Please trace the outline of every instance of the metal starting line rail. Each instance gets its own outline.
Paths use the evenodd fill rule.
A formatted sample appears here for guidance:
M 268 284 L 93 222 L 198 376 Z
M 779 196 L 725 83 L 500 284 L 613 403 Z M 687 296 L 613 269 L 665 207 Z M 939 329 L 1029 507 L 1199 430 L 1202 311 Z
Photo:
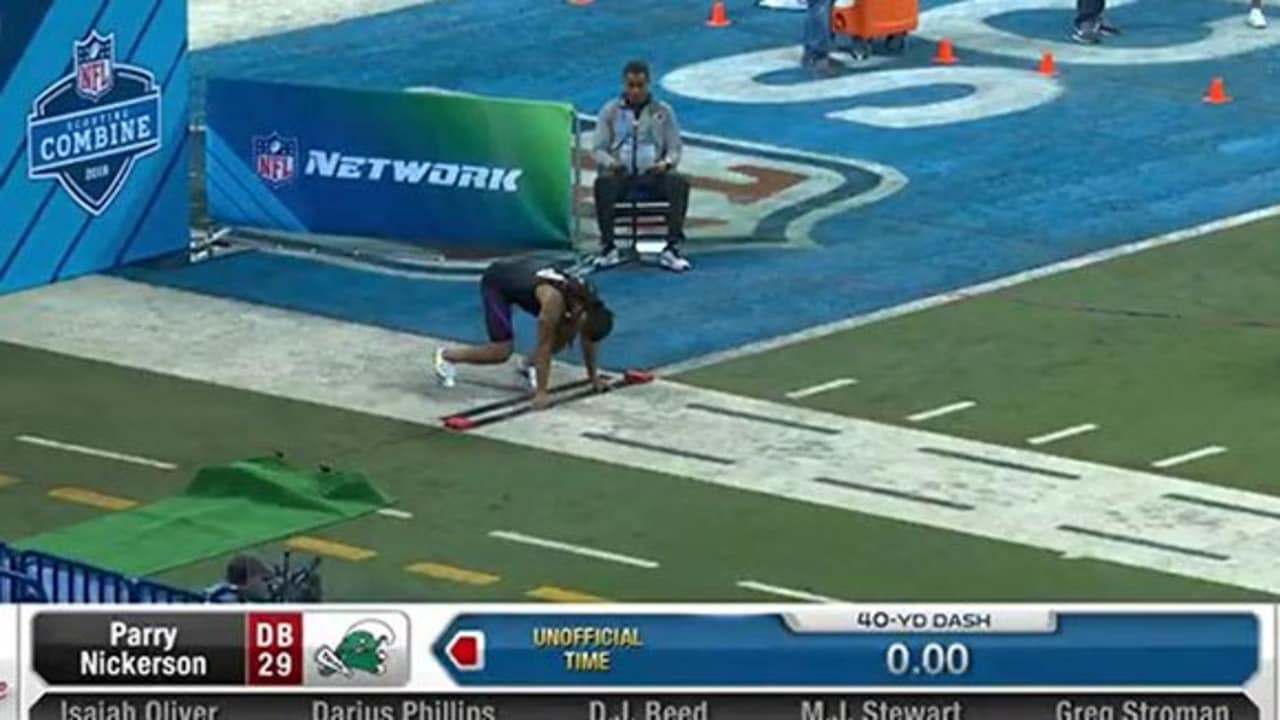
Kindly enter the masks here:
M 513 418 L 532 411 L 532 401 L 527 395 L 490 403 L 442 418 L 442 422 L 445 428 L 456 431 L 465 431 Z M 590 380 L 583 379 L 548 389 L 551 399 L 548 409 L 600 393 L 590 386 Z M 608 382 L 605 393 L 635 385 L 646 384 L 655 380 L 651 372 L 640 370 L 628 370 L 619 376 L 605 376 Z

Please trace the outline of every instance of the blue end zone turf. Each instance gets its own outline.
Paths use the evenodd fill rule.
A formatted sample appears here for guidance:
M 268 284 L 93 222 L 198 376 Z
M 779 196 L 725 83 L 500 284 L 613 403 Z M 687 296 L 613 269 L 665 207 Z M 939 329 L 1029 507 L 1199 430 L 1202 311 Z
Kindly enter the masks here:
M 871 161 L 901 172 L 908 184 L 895 194 L 814 222 L 805 231 L 816 248 L 752 248 L 694 256 L 695 272 L 687 277 L 627 269 L 596 276 L 620 321 L 603 359 L 609 366 L 657 366 L 895 304 L 1280 202 L 1280 125 L 1273 116 L 1280 90 L 1271 68 L 1280 57 L 1280 32 L 1244 28 L 1244 4 L 1225 0 L 1112 2 L 1111 18 L 1129 32 L 1102 49 L 1059 45 L 1059 78 L 1041 78 L 1034 70 L 1040 46 L 1065 42 L 1071 3 L 1054 0 L 923 2 L 922 33 L 954 32 L 960 64 L 945 68 L 932 64 L 934 42 L 915 37 L 904 56 L 872 63 L 820 82 L 775 61 L 799 40 L 800 15 L 759 10 L 746 0 L 728 3 L 734 26 L 716 31 L 703 26 L 708 4 L 683 0 L 631 0 L 579 8 L 550 0 L 442 1 L 401 11 L 198 52 L 193 60 L 196 73 L 385 87 L 439 86 L 473 92 L 570 101 L 589 114 L 617 90 L 618 68 L 633 55 L 651 61 L 687 131 L 769 145 L 775 154 L 799 151 Z M 131 277 L 421 333 L 475 340 L 481 333 L 477 289 L 466 283 L 413 281 L 281 257 L 243 255 L 184 270 L 130 268 Z M 1206 106 L 1199 98 L 1213 75 L 1226 75 L 1232 105 Z M 985 29 L 1023 37 L 975 41 L 960 34 L 967 17 L 989 16 Z M 691 65 L 747 53 L 757 54 L 698 70 Z M 913 109 L 932 102 L 933 122 Z M 739 88 L 765 102 L 729 97 Z M 1029 106 L 1014 113 L 1000 108 L 1021 103 Z

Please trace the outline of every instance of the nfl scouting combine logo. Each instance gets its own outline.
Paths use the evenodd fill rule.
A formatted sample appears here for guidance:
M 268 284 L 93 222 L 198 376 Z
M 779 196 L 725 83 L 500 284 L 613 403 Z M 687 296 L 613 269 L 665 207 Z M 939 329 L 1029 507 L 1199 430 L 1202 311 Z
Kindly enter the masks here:
M 288 183 L 295 177 L 298 153 L 298 143 L 296 139 L 284 137 L 274 131 L 271 135 L 264 137 L 254 137 L 253 144 L 254 165 L 258 176 L 271 186 L 278 187 Z
M 95 216 L 109 207 L 126 182 L 137 160 L 161 148 L 161 91 L 152 72 L 140 67 L 115 62 L 115 35 L 100 36 L 95 30 L 73 45 L 73 72 L 51 84 L 35 99 L 28 123 L 29 178 L 56 179 L 76 203 Z

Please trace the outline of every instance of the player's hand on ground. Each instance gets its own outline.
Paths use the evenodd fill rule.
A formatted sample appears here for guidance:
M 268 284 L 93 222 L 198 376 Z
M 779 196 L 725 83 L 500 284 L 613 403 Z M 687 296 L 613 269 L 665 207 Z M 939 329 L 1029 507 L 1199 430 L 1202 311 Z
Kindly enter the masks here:
M 538 391 L 534 393 L 531 403 L 534 410 L 543 410 L 549 407 L 550 403 L 550 395 L 545 391 Z

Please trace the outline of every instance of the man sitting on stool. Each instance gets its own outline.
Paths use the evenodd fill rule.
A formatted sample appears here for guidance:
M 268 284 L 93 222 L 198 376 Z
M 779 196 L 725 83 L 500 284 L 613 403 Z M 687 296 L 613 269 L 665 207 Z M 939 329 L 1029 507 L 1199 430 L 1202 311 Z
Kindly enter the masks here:
M 690 191 L 689 181 L 675 171 L 681 156 L 682 146 L 677 119 L 671 106 L 651 96 L 649 91 L 650 71 L 646 63 L 637 60 L 627 63 L 623 71 L 623 91 L 621 97 L 609 100 L 600 111 L 594 137 L 594 156 L 598 173 L 594 185 L 594 198 L 602 245 L 602 253 L 596 264 L 600 267 L 613 267 L 624 261 L 614 242 L 615 205 L 635 190 L 669 203 L 668 228 L 668 243 L 660 257 L 661 266 L 674 271 L 685 271 L 692 267 L 680 252 Z

